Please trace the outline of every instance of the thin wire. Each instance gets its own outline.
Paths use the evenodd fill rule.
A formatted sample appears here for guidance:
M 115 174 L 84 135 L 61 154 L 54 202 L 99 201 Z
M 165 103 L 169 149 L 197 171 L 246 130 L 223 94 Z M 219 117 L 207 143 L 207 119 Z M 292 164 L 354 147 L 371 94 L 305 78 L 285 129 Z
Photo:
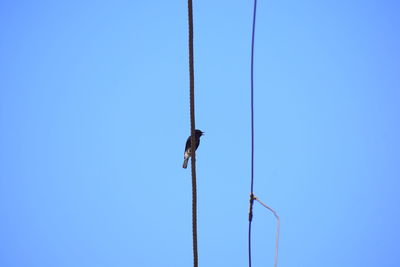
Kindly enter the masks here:
M 255 196 L 253 196 L 255 201 L 257 201 L 266 208 L 270 210 L 274 215 L 277 220 L 276 240 L 275 245 L 275 252 L 274 267 L 277 267 L 278 262 L 279 246 L 280 225 L 280 218 L 276 211 L 264 203 Z
M 190 83 L 190 109 L 191 131 L 191 161 L 192 183 L 192 222 L 193 244 L 193 261 L 194 267 L 198 267 L 198 256 L 197 233 L 197 191 L 196 180 L 195 149 L 195 112 L 194 89 L 194 60 L 193 37 L 193 19 L 192 0 L 188 0 L 188 14 L 189 36 L 189 61 Z
M 255 34 L 256 18 L 256 14 L 257 0 L 254 0 L 253 21 L 252 35 L 251 54 L 251 141 L 252 139 L 251 146 L 251 191 L 253 194 L 254 180 L 254 83 L 253 79 L 254 73 L 254 48 Z
M 256 16 L 257 0 L 254 0 L 253 17 L 252 33 L 251 54 L 251 182 L 250 199 L 249 216 L 248 239 L 248 247 L 249 267 L 251 267 L 251 230 L 253 214 L 253 209 L 254 197 L 253 193 L 254 181 L 254 99 L 254 83 L 253 79 L 254 73 L 254 46 L 255 34 Z
M 249 263 L 249 267 L 251 267 L 251 230 L 252 224 L 253 210 L 254 196 L 252 192 L 250 195 L 250 202 L 249 215 L 249 219 L 248 236 L 248 253 Z

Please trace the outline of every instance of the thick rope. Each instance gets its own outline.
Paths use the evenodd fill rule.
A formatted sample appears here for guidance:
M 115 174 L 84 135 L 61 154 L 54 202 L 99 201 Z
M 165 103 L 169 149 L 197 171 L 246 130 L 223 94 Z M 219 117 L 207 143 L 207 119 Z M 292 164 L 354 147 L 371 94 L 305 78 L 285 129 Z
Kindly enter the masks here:
M 196 177 L 196 170 L 195 149 L 196 151 L 195 142 L 195 112 L 194 89 L 194 61 L 193 38 L 193 18 L 192 1 L 188 0 L 188 13 L 189 35 L 189 61 L 190 83 L 190 109 L 191 131 L 191 161 L 192 183 L 192 221 L 193 243 L 193 247 L 194 267 L 198 267 L 198 257 L 197 234 L 197 200 Z

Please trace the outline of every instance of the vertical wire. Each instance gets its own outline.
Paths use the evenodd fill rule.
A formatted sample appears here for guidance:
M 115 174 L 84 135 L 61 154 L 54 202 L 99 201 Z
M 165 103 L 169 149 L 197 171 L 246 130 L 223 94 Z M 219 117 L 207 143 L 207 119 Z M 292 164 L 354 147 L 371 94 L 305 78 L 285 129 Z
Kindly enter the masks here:
M 252 35 L 251 54 L 251 141 L 252 139 L 251 146 L 251 193 L 253 193 L 254 181 L 254 83 L 253 79 L 254 75 L 254 50 L 255 32 L 256 18 L 256 14 L 257 0 L 254 0 L 253 21 Z
M 253 17 L 252 32 L 251 55 L 251 181 L 250 200 L 249 217 L 248 240 L 248 247 L 249 267 L 251 267 L 251 231 L 253 212 L 254 194 L 253 196 L 254 180 L 254 83 L 253 79 L 254 75 L 254 46 L 255 34 L 256 16 L 257 0 L 254 0 Z

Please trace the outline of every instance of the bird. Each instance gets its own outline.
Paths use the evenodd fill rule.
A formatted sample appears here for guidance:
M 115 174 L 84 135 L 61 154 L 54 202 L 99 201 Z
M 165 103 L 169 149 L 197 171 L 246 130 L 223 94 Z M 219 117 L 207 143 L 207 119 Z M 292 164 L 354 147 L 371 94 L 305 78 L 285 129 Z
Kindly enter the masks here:
M 184 158 L 183 166 L 182 166 L 185 170 L 187 167 L 188 161 L 191 155 L 191 137 L 190 135 L 187 139 L 185 147 Z M 200 143 L 200 137 L 205 133 L 200 130 L 196 129 L 195 132 L 195 149 L 196 151 Z

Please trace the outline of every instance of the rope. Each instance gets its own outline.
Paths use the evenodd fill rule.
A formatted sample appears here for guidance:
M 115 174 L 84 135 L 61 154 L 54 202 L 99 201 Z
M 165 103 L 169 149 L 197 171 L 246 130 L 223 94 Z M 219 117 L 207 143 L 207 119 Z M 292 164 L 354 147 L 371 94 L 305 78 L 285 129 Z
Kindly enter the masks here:
M 198 257 L 197 234 L 197 197 L 196 180 L 195 149 L 196 151 L 195 142 L 195 113 L 194 90 L 194 63 L 193 40 L 193 19 L 192 0 L 188 0 L 188 13 L 189 35 L 189 61 L 190 83 L 190 109 L 191 131 L 191 162 L 192 184 L 192 223 L 193 243 L 193 247 L 194 267 L 198 267 Z

